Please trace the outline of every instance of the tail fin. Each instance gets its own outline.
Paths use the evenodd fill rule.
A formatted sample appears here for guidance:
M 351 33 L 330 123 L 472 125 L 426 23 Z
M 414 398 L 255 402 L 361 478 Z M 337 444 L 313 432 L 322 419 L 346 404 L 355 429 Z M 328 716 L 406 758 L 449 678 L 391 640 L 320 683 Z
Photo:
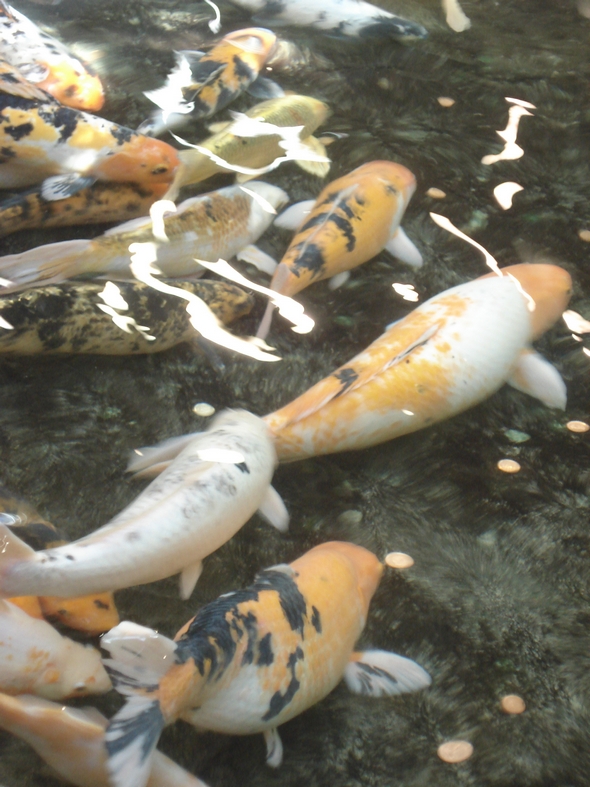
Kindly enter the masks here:
M 100 643 L 114 657 L 103 661 L 117 690 L 128 697 L 126 705 L 112 718 L 106 730 L 105 741 L 109 757 L 108 768 L 113 787 L 145 787 L 151 771 L 153 753 L 165 724 L 157 693 L 159 681 L 172 664 L 176 643 L 148 628 L 124 621 L 105 635 Z
M 89 240 L 71 240 L 41 246 L 19 254 L 5 256 L 0 258 L 0 276 L 12 282 L 5 291 L 10 291 L 25 285 L 29 285 L 41 282 L 46 284 L 53 283 L 85 273 L 83 256 L 93 242 Z

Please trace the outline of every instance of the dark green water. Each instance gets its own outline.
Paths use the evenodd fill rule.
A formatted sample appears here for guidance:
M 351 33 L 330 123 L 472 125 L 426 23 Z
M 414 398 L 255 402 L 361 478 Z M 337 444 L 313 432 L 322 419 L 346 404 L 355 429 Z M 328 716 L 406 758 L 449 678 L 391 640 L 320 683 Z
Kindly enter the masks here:
M 291 513 L 290 533 L 283 537 L 256 518 L 210 559 L 190 603 L 178 600 L 176 579 L 116 594 L 121 615 L 172 636 L 201 604 L 249 582 L 259 568 L 291 560 L 324 539 L 349 539 L 381 555 L 393 550 L 411 553 L 416 565 L 405 573 L 387 570 L 373 603 L 362 643 L 413 657 L 433 675 L 432 688 L 417 695 L 375 700 L 351 695 L 344 686 L 281 729 L 286 756 L 278 773 L 265 766 L 263 739 L 200 735 L 182 722 L 164 732 L 160 748 L 213 787 L 292 785 L 311 787 L 587 787 L 590 764 L 590 635 L 589 436 L 568 432 L 566 421 L 589 418 L 590 361 L 561 320 L 537 346 L 560 371 L 568 387 L 568 407 L 564 414 L 506 387 L 480 406 L 446 423 L 375 448 L 280 467 L 274 481 Z M 578 238 L 578 230 L 590 229 L 589 22 L 572 2 L 464 0 L 473 28 L 459 35 L 447 28 L 437 2 L 381 4 L 427 26 L 431 37 L 411 45 L 341 42 L 295 27 L 277 32 L 302 48 L 301 62 L 274 76 L 284 88 L 324 99 L 334 112 L 325 129 L 349 134 L 329 147 L 332 180 L 368 160 L 390 158 L 411 168 L 419 182 L 403 226 L 424 254 L 425 266 L 415 273 L 384 255 L 355 271 L 346 286 L 333 292 L 322 282 L 300 295 L 318 325 L 310 336 L 298 336 L 277 318 L 271 340 L 284 360 L 266 365 L 227 356 L 223 374 L 185 345 L 153 357 L 32 358 L 0 362 L 0 457 L 4 484 L 27 498 L 73 538 L 97 528 L 130 502 L 146 484 L 123 477 L 128 450 L 203 426 L 191 409 L 197 401 L 264 414 L 283 405 L 359 351 L 412 307 L 390 288 L 394 281 L 414 284 L 421 300 L 486 272 L 482 256 L 432 223 L 428 212 L 443 213 L 505 264 L 536 258 L 555 260 L 570 272 L 575 283 L 571 308 L 590 320 L 589 245 Z M 172 63 L 171 49 L 197 48 L 209 37 L 207 8 L 198 2 L 64 2 L 55 8 L 22 1 L 19 9 L 56 30 L 63 39 L 102 52 L 97 63 L 107 87 L 106 117 L 135 127 L 150 108 L 140 91 L 156 87 Z M 0 783 L 6 787 L 57 785 L 26 745 L 5 735 L 1 740 Z M 480 158 L 499 151 L 508 116 L 507 96 L 532 102 L 537 108 L 521 121 L 518 138 L 524 157 L 485 167 Z M 290 164 L 268 176 L 296 201 L 316 196 L 322 183 Z M 7 252 L 66 237 L 90 237 L 102 228 L 16 234 L 2 242 Z M 471 759 L 460 765 L 443 764 L 435 753 L 441 741 L 468 738 L 475 748 Z M 505 180 L 524 186 L 507 212 L 495 203 L 492 189 Z M 501 696 L 518 693 L 528 704 L 525 714 L 509 718 L 498 709 Z M 248 26 L 248 17 L 222 3 L 223 31 Z M 260 244 L 280 258 L 288 237 L 275 229 Z M 500 474 L 495 463 L 508 456 L 523 466 L 517 475 Z M 259 300 L 255 313 L 240 324 L 240 332 L 252 333 L 265 305 Z M 96 702 L 109 715 L 119 704 L 114 693 Z M 527 442 L 513 443 L 506 430 L 526 432 Z M 431 186 L 447 192 L 444 201 L 425 196 Z M 456 99 L 451 109 L 438 105 L 441 95 Z

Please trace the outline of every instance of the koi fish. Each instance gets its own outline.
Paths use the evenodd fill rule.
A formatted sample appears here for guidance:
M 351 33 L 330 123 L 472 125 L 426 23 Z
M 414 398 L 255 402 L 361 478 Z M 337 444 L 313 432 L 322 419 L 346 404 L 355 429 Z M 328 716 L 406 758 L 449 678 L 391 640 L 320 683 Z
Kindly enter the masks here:
M 19 194 L 0 202 L 0 238 L 24 229 L 50 228 L 87 224 L 113 223 L 145 216 L 154 202 L 162 198 L 168 189 L 167 183 L 148 186 L 129 183 L 98 182 L 82 190 L 73 195 L 57 201 L 49 201 L 44 199 L 40 191 L 31 191 Z
M 155 581 L 181 572 L 180 583 L 181 596 L 188 599 L 202 570 L 202 560 L 229 540 L 258 510 L 266 520 L 283 532 L 288 526 L 288 515 L 280 498 L 270 484 L 276 464 L 276 456 L 271 436 L 261 419 L 245 411 L 224 411 L 215 417 L 206 431 L 196 436 L 174 462 L 113 520 L 95 532 L 66 546 L 35 553 L 4 526 L 0 524 L 0 540 L 4 537 L 4 547 L 0 556 L 0 594 L 7 596 L 52 593 L 69 596 L 112 590 Z
M 288 202 L 288 195 L 279 187 L 256 181 L 246 187 L 235 185 L 189 199 L 182 203 L 175 212 L 164 219 L 164 227 L 170 242 L 159 244 L 157 251 L 157 265 L 164 275 L 173 277 L 193 274 L 203 270 L 194 257 L 214 262 L 220 258 L 228 259 L 254 243 L 272 223 L 276 209 Z M 53 283 L 77 276 L 113 273 L 130 277 L 131 243 L 153 242 L 152 222 L 150 216 L 132 220 L 109 230 L 93 240 L 70 240 L 39 247 L 23 253 L 0 258 L 0 272 L 17 287 L 38 282 Z
M 12 326 L 12 330 L 0 329 L 0 354 L 46 354 L 65 353 L 119 355 L 152 353 L 165 350 L 182 342 L 194 341 L 198 335 L 190 322 L 185 308 L 179 308 L 179 298 L 159 291 L 139 281 L 118 281 L 116 285 L 120 296 L 128 307 L 119 314 L 105 307 L 105 283 L 83 282 L 77 281 L 39 287 L 0 297 L 0 316 Z M 237 286 L 226 282 L 209 280 L 189 281 L 173 280 L 168 282 L 201 298 L 225 325 L 250 312 L 254 302 L 253 297 Z
M 30 693 L 56 700 L 68 697 L 107 692 L 111 687 L 110 681 L 101 663 L 99 652 L 94 648 L 80 644 L 60 635 L 48 622 L 31 617 L 9 601 L 0 600 L 0 628 L 2 635 L 0 642 L 0 691 L 11 694 Z
M 43 32 L 25 16 L 17 11 L 2 0 L 0 0 L 0 56 L 20 71 L 27 80 L 48 93 L 62 105 L 80 110 L 99 111 L 104 103 L 104 93 L 100 78 L 69 53 L 63 44 L 48 34 Z
M 117 690 L 125 695 L 128 703 L 110 720 L 106 736 L 112 787 L 144 787 L 151 764 L 151 754 L 164 727 L 180 718 L 200 729 L 240 735 L 262 732 L 267 744 L 267 764 L 277 768 L 282 762 L 282 746 L 277 727 L 324 698 L 344 678 L 352 692 L 379 697 L 417 690 L 430 685 L 430 676 L 413 661 L 382 650 L 353 651 L 367 618 L 370 601 L 380 581 L 383 566 L 369 550 L 346 542 L 329 542 L 317 546 L 289 565 L 279 565 L 262 571 L 248 588 L 224 594 L 201 609 L 178 633 L 173 641 L 150 629 L 125 621 L 102 638 L 102 646 L 113 656 L 104 663 L 112 675 Z
M 291 461 L 324 454 L 368 447 L 417 430 L 460 413 L 487 398 L 507 382 L 551 407 L 566 408 L 566 388 L 557 370 L 529 346 L 551 327 L 566 308 L 572 289 L 571 277 L 564 269 L 552 265 L 524 264 L 504 268 L 501 276 L 492 274 L 447 290 L 429 300 L 390 327 L 364 351 L 289 404 L 264 418 L 275 437 L 280 461 Z
M 230 33 L 208 53 L 186 51 L 176 52 L 176 67 L 168 77 L 166 86 L 143 94 L 160 108 L 137 129 L 142 133 L 157 136 L 167 128 L 179 128 L 191 119 L 202 119 L 210 117 L 233 101 L 245 90 L 260 99 L 269 99 L 285 95 L 280 87 L 272 80 L 259 76 L 260 71 L 274 51 L 277 37 L 269 30 L 262 28 L 249 28 Z
M 416 268 L 422 264 L 422 256 L 400 227 L 405 210 L 416 188 L 415 176 L 402 165 L 387 161 L 374 161 L 363 165 L 328 185 L 316 199 L 299 203 L 286 210 L 274 223 L 278 226 L 290 229 L 299 229 L 273 275 L 270 288 L 282 294 L 292 296 L 314 282 L 330 278 L 332 286 L 338 286 L 349 276 L 348 271 L 372 258 L 384 249 Z M 258 332 L 258 337 L 265 338 L 269 330 L 273 307 L 270 302 Z
M 230 0 L 234 4 L 254 14 L 254 22 L 272 27 L 287 25 L 311 27 L 324 31 L 331 36 L 361 38 L 389 38 L 405 40 L 427 37 L 427 31 L 423 26 L 390 13 L 363 0 L 329 0 L 320 4 L 309 0 Z
M 277 160 L 286 160 L 286 143 L 276 127 L 284 128 L 286 132 L 297 132 L 297 151 L 291 156 L 303 170 L 323 178 L 328 173 L 329 165 L 324 145 L 312 135 L 313 131 L 326 120 L 331 112 L 325 104 L 311 97 L 296 95 L 290 95 L 260 103 L 243 114 L 233 113 L 234 121 L 215 125 L 216 133 L 197 146 L 200 150 L 183 150 L 178 155 L 181 163 L 166 198 L 175 199 L 181 187 L 205 180 L 221 172 L 236 171 L 238 183 L 253 178 L 252 171 L 269 168 Z
M 102 593 L 70 599 L 48 596 L 29 596 L 10 598 L 10 602 L 18 606 L 33 617 L 49 619 L 92 636 L 101 634 L 119 623 L 119 616 L 111 593 Z M 57 547 L 69 543 L 63 534 L 50 522 L 42 518 L 28 502 L 0 487 L 0 522 L 6 525 L 32 548 L 38 550 Z
M 76 193 L 97 180 L 134 183 L 146 186 L 170 182 L 178 164 L 177 151 L 162 141 L 149 138 L 104 119 L 51 102 L 42 102 L 6 93 L 0 93 L 0 189 L 19 188 L 43 182 L 42 195 L 45 200 L 58 200 Z
M 72 708 L 28 695 L 14 696 L 0 694 L 0 728 L 25 740 L 49 766 L 68 782 L 79 787 L 111 787 L 107 769 L 107 755 L 104 738 L 107 720 L 99 711 L 93 708 Z M 207 787 L 203 782 L 190 774 L 159 751 L 155 751 L 147 787 Z

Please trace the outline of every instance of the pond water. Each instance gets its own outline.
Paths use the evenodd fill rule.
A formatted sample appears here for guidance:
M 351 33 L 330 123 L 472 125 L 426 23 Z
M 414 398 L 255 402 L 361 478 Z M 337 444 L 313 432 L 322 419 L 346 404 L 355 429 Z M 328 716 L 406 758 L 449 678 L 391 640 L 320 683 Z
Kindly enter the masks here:
M 203 604 L 249 583 L 261 568 L 291 561 L 322 540 L 351 540 L 383 556 L 392 550 L 411 554 L 415 566 L 403 571 L 387 568 L 373 601 L 360 645 L 391 650 L 417 660 L 433 677 L 429 690 L 394 698 L 359 697 L 340 684 L 327 698 L 281 728 L 285 760 L 277 772 L 266 766 L 263 738 L 200 734 L 182 722 L 164 730 L 159 748 L 213 787 L 289 785 L 397 787 L 583 787 L 590 768 L 590 538 L 589 534 L 590 433 L 573 433 L 565 424 L 589 419 L 590 344 L 560 321 L 535 346 L 560 372 L 567 385 L 568 407 L 562 412 L 506 386 L 475 408 L 435 426 L 365 450 L 332 455 L 280 466 L 273 480 L 292 517 L 288 534 L 282 535 L 256 517 L 207 561 L 190 601 L 180 601 L 176 577 L 116 593 L 120 616 L 172 636 Z M 269 365 L 220 351 L 224 370 L 187 344 L 153 355 L 125 357 L 89 356 L 3 358 L 0 364 L 0 452 L 3 482 L 75 539 L 105 523 L 140 493 L 147 483 L 124 475 L 129 450 L 206 426 L 192 408 L 200 402 L 265 414 L 283 406 L 365 347 L 414 306 L 391 288 L 394 282 L 413 285 L 422 302 L 444 290 L 488 272 L 482 254 L 433 223 L 429 212 L 441 213 L 505 264 L 547 260 L 563 266 L 574 279 L 570 308 L 590 320 L 589 244 L 578 233 L 590 229 L 589 18 L 584 0 L 463 1 L 472 28 L 459 34 L 449 28 L 435 0 L 381 0 L 380 6 L 426 26 L 429 38 L 409 42 L 336 40 L 308 28 L 276 28 L 280 37 L 296 45 L 298 54 L 271 75 L 283 88 L 326 101 L 332 113 L 320 131 L 341 134 L 329 147 L 331 180 L 372 159 L 390 159 L 409 167 L 419 182 L 402 224 L 425 258 L 423 268 L 411 270 L 385 253 L 357 269 L 342 287 L 333 291 L 322 281 L 298 296 L 317 323 L 310 335 L 297 335 L 278 317 L 268 340 L 283 360 Z M 212 39 L 209 6 L 184 0 L 109 0 L 41 5 L 23 0 L 18 8 L 90 59 L 107 86 L 103 116 L 135 129 L 151 109 L 142 92 L 159 86 L 173 63 L 173 49 L 198 49 Z M 51 787 L 59 783 L 24 743 L 7 735 L 1 736 L 0 783 L 4 787 Z M 16 233 L 0 241 L 5 254 L 61 239 L 92 237 L 105 229 L 97 225 Z M 314 198 L 326 182 L 288 162 L 264 178 L 286 190 L 292 201 Z M 517 140 L 522 157 L 485 166 L 482 157 L 501 152 L 510 106 L 509 97 L 535 105 L 520 121 Z M 440 743 L 455 739 L 471 741 L 474 755 L 459 765 L 445 763 L 436 754 Z M 224 1 L 220 6 L 223 32 L 250 25 L 248 14 Z M 259 245 L 280 260 L 290 236 L 275 227 Z M 494 199 L 494 188 L 507 180 L 523 187 L 506 211 Z M 253 335 L 265 307 L 262 297 L 234 331 Z M 518 716 L 501 712 L 501 698 L 512 693 L 524 698 L 527 710 Z M 109 716 L 121 705 L 114 692 L 92 702 Z M 520 473 L 504 473 L 496 465 L 503 458 L 519 462 Z M 261 284 L 269 279 L 246 264 L 239 268 Z M 245 95 L 232 107 L 243 111 L 255 102 Z M 207 190 L 230 183 L 225 176 L 207 182 Z M 199 140 L 198 129 L 187 128 L 184 137 Z

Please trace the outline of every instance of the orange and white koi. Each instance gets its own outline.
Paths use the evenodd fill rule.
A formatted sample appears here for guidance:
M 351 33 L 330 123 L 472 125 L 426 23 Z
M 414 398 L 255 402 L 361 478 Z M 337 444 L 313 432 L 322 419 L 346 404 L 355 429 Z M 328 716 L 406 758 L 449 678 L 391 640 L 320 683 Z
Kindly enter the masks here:
M 149 186 L 171 182 L 178 164 L 177 150 L 160 140 L 155 140 L 101 118 L 51 102 L 43 102 L 8 93 L 0 93 L 0 189 L 18 188 L 43 182 L 42 194 L 45 199 L 54 200 L 70 196 L 97 180 L 133 183 Z
M 167 128 L 179 128 L 191 119 L 202 119 L 210 117 L 233 101 L 245 90 L 260 99 L 268 99 L 284 95 L 280 87 L 270 79 L 258 75 L 260 71 L 275 49 L 277 39 L 274 33 L 263 28 L 249 28 L 228 33 L 207 55 L 201 52 L 183 51 L 176 53 L 176 66 L 169 76 L 164 87 L 143 94 L 160 108 L 137 129 L 142 133 L 157 136 Z
M 194 274 L 204 271 L 194 257 L 213 262 L 220 258 L 228 259 L 254 244 L 272 222 L 277 209 L 288 202 L 288 195 L 279 187 L 254 180 L 246 186 L 231 186 L 186 200 L 172 213 L 164 217 L 164 229 L 169 241 L 158 245 L 156 262 L 163 275 L 173 277 Z M 112 273 L 130 278 L 131 244 L 155 241 L 150 216 L 136 219 L 113 228 L 93 240 L 70 240 L 38 247 L 23 253 L 0 258 L 0 273 L 17 287 L 38 283 L 53 283 L 77 276 Z
M 8 601 L 0 600 L 0 629 L 2 633 L 0 640 L 0 691 L 11 694 L 32 693 L 50 699 L 62 699 L 66 697 L 107 692 L 110 688 L 110 681 L 101 663 L 99 652 L 94 648 L 80 644 L 60 635 L 50 624 L 43 620 L 36 619 Z
M 373 161 L 359 167 L 328 185 L 316 199 L 296 204 L 283 213 L 275 222 L 278 226 L 291 229 L 299 228 L 275 272 L 270 285 L 272 289 L 286 295 L 294 295 L 312 283 L 329 277 L 336 287 L 347 278 L 351 269 L 366 262 L 384 249 L 416 268 L 422 264 L 421 254 L 407 237 L 400 225 L 406 208 L 416 188 L 416 180 L 413 174 L 402 165 L 388 161 Z M 269 305 L 258 334 L 262 338 L 267 337 L 273 305 Z
M 93 73 L 76 58 L 71 55 L 63 44 L 48 34 L 43 32 L 30 20 L 2 0 L 0 0 L 0 57 L 6 60 L 20 71 L 27 80 L 48 93 L 62 105 L 80 110 L 99 111 L 104 103 L 104 91 L 99 77 Z
M 110 629 L 119 622 L 119 616 L 111 593 L 102 593 L 70 599 L 48 596 L 20 596 L 8 600 L 32 616 L 40 618 L 44 617 L 90 635 L 97 635 Z M 37 511 L 25 500 L 0 487 L 0 523 L 6 525 L 35 550 L 49 549 L 69 543 L 61 532 L 51 523 L 41 517 Z
M 267 746 L 267 764 L 277 768 L 282 762 L 282 746 L 277 727 L 324 698 L 344 678 L 352 692 L 375 696 L 392 695 L 428 687 L 431 677 L 412 660 L 381 650 L 354 652 L 354 647 L 366 623 L 370 601 L 380 581 L 383 566 L 374 554 L 361 547 L 344 542 L 329 542 L 317 546 L 289 565 L 278 565 L 262 571 L 248 588 L 224 594 L 201 609 L 176 635 L 174 642 L 150 629 L 125 621 L 102 638 L 102 645 L 113 657 L 105 662 L 118 691 L 126 695 L 127 703 L 110 722 L 106 734 L 112 787 L 144 787 L 151 764 L 151 754 L 164 727 L 180 718 L 201 729 L 240 735 L 263 732 Z
M 79 787 L 111 787 L 107 769 L 107 755 L 104 738 L 107 720 L 99 711 L 93 708 L 72 708 L 29 695 L 13 696 L 0 693 L 0 728 L 25 740 L 50 767 L 66 781 Z M 147 787 L 207 787 L 203 782 L 190 774 L 159 751 L 155 751 Z
M 67 545 L 38 552 L 33 551 L 4 526 L 0 524 L 0 542 L 4 544 L 0 557 L 0 594 L 5 596 L 53 594 L 72 596 L 118 589 L 151 582 L 180 573 L 180 588 L 183 599 L 189 597 L 202 571 L 202 560 L 228 541 L 258 511 L 281 532 L 287 529 L 288 515 L 282 501 L 270 484 L 277 462 L 272 439 L 268 429 L 261 419 L 245 411 L 224 411 L 215 417 L 205 432 L 194 435 L 172 464 L 114 519 L 93 533 Z
M 569 273 L 554 265 L 526 264 L 504 268 L 501 276 L 492 274 L 447 290 L 429 300 L 390 327 L 364 351 L 289 404 L 264 418 L 275 436 L 280 461 L 291 461 L 322 454 L 368 447 L 417 430 L 457 414 L 487 398 L 507 382 L 518 389 L 538 398 L 547 406 L 565 408 L 566 400 L 565 386 L 557 370 L 530 348 L 530 344 L 554 324 L 566 307 L 571 294 L 572 284 Z

